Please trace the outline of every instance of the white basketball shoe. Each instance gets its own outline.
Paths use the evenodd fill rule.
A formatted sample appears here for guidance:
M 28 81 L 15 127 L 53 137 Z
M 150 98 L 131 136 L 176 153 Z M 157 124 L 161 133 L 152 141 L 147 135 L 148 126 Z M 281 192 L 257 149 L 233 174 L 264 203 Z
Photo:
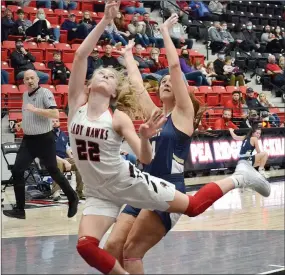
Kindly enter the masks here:
M 240 160 L 238 163 L 234 173 L 232 176 L 233 180 L 237 182 L 236 186 L 240 188 L 249 188 L 257 192 L 263 196 L 267 198 L 270 194 L 271 190 L 270 184 L 266 179 L 265 177 L 261 175 L 258 171 L 256 171 L 254 167 L 244 160 Z

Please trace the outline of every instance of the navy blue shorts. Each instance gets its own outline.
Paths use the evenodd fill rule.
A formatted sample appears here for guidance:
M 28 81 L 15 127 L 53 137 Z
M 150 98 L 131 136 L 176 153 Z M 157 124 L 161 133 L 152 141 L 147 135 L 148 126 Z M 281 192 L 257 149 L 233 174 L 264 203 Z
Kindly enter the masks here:
M 154 210 L 155 213 L 157 213 L 166 229 L 166 233 L 171 230 L 171 228 L 175 225 L 171 223 L 177 223 L 178 214 L 173 214 L 171 213 Z M 184 181 L 184 177 L 180 175 L 179 176 L 171 175 L 167 175 L 169 176 L 160 177 L 160 178 L 169 182 L 175 185 L 176 189 L 177 190 L 183 193 L 186 193 L 185 183 Z M 131 216 L 136 217 L 140 214 L 141 209 L 133 207 L 129 205 L 128 205 L 123 209 L 122 213 L 128 214 L 129 215 L 133 215 Z
M 240 160 L 245 160 L 251 163 L 252 166 L 254 166 L 255 160 L 255 155 L 251 155 L 253 156 L 240 157 Z

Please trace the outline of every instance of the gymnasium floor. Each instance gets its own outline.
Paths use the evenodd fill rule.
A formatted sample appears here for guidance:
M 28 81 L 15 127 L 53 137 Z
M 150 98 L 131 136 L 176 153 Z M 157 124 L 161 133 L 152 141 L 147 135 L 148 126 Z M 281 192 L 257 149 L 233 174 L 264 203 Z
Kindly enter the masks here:
M 147 254 L 144 261 L 147 274 L 159 274 L 270 274 L 280 270 L 284 272 L 284 178 L 280 181 L 272 183 L 272 191 L 270 197 L 264 198 L 250 190 L 233 190 L 217 202 L 203 214 L 195 218 L 181 217 L 177 225 L 162 241 Z M 71 219 L 66 218 L 67 208 L 64 202 L 58 203 L 46 203 L 40 202 L 28 203 L 27 220 L 10 219 L 2 215 L 2 274 L 88 274 L 97 273 L 97 271 L 89 267 L 78 255 L 75 248 L 77 239 L 76 235 L 81 214 L 83 201 L 81 202 L 80 210 L 77 216 Z M 8 209 L 14 200 L 12 188 L 10 186 L 4 195 L 4 208 Z M 106 241 L 107 233 L 102 243 Z

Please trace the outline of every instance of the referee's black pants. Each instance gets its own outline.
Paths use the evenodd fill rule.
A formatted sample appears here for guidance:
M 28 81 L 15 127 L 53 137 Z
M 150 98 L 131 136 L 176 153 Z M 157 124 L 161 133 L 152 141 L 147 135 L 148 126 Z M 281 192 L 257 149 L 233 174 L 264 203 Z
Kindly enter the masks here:
M 23 139 L 18 152 L 12 171 L 14 189 L 16 200 L 17 208 L 21 209 L 25 209 L 25 186 L 24 173 L 29 167 L 35 158 L 39 158 L 40 160 L 45 166 L 53 180 L 58 183 L 70 202 L 76 199 L 76 192 L 72 188 L 67 180 L 57 167 L 56 154 L 56 147 L 55 143 L 54 136 L 51 132 L 39 135 L 24 135 Z

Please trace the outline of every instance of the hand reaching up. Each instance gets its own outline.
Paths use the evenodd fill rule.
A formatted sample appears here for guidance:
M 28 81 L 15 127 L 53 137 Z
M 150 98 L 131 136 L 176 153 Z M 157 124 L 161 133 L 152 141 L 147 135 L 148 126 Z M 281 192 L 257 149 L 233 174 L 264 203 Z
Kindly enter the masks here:
M 134 39 L 129 40 L 129 43 L 123 48 L 120 49 L 122 50 L 114 50 L 114 52 L 119 54 L 123 56 L 124 56 L 128 53 L 132 53 L 132 50 L 135 45 Z
M 178 22 L 179 18 L 179 16 L 175 13 L 173 13 L 160 27 L 161 30 L 168 30 L 172 28 L 174 24 L 175 25 Z
M 105 19 L 109 20 L 113 20 L 116 16 L 118 12 L 120 7 L 120 2 L 122 1 L 111 0 L 107 0 L 105 6 L 104 15 Z

